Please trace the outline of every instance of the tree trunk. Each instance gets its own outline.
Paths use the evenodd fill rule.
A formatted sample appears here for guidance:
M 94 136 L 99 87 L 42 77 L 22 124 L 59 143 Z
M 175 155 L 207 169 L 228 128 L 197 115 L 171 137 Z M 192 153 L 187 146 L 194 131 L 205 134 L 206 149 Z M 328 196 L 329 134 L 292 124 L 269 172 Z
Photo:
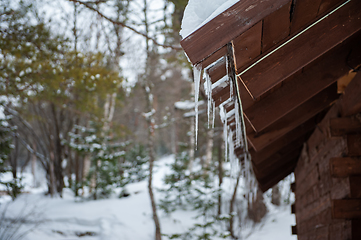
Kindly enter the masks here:
M 233 214 L 234 210 L 234 204 L 236 200 L 237 191 L 241 174 L 241 171 L 240 171 L 237 177 L 237 178 L 233 193 L 230 203 L 230 208 L 229 215 L 230 213 L 229 227 L 229 231 L 233 239 L 237 239 L 237 238 L 234 233 L 233 224 L 234 224 L 233 220 L 234 218 Z
M 155 231 L 155 240 L 161 240 L 161 233 L 159 220 L 157 215 L 157 211 L 154 197 L 153 193 L 152 184 L 153 173 L 154 157 L 154 145 L 153 147 L 154 136 L 152 130 L 149 130 L 149 141 L 148 145 L 149 149 L 149 155 L 150 159 L 149 160 L 149 172 L 148 187 L 149 195 L 151 200 L 151 204 L 152 208 L 153 218 L 155 225 L 156 230 Z
M 277 183 L 274 187 L 273 185 L 272 192 L 272 198 L 271 203 L 277 206 L 280 206 L 281 200 L 281 196 L 278 184 Z
M 34 141 L 33 143 L 33 147 L 34 153 L 32 153 L 31 166 L 31 170 L 33 177 L 33 187 L 37 187 L 36 174 L 36 158 L 37 160 L 35 152 L 37 151 L 36 143 Z
M 256 194 L 252 198 L 248 200 L 248 217 L 256 223 L 260 222 L 267 212 L 267 208 L 263 200 L 263 194 L 261 190 L 259 189 L 258 189 Z
M 221 191 L 221 187 L 223 182 L 223 158 L 222 160 L 223 154 L 221 153 L 223 153 L 222 149 L 223 141 L 220 141 L 219 145 L 218 146 L 218 170 L 219 186 L 219 190 Z M 222 213 L 222 192 L 220 192 L 218 194 L 218 211 L 217 213 L 219 217 Z

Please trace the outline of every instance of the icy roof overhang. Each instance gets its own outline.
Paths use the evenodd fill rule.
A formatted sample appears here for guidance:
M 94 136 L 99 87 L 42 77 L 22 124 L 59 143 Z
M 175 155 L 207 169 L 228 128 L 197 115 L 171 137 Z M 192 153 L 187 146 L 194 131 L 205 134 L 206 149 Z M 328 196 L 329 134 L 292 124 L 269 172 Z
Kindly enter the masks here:
M 212 98 L 217 107 L 229 99 L 231 89 L 241 96 L 236 99 L 242 103 L 250 152 L 254 171 L 260 187 L 264 191 L 273 186 L 293 171 L 296 165 L 304 143 L 308 138 L 329 107 L 339 96 L 337 92 L 337 82 L 349 78 L 350 66 L 359 66 L 361 51 L 361 0 L 320 0 L 316 1 L 298 0 L 244 0 L 238 2 L 223 12 L 182 40 L 181 44 L 192 64 L 206 68 L 213 84 L 227 75 L 226 56 L 233 56 L 238 89 L 223 84 L 213 89 Z M 227 122 L 229 129 L 233 130 L 236 116 L 232 115 Z M 225 105 L 226 111 L 231 112 L 235 105 L 234 100 Z M 235 153 L 239 156 L 243 154 L 242 149 L 235 149 Z

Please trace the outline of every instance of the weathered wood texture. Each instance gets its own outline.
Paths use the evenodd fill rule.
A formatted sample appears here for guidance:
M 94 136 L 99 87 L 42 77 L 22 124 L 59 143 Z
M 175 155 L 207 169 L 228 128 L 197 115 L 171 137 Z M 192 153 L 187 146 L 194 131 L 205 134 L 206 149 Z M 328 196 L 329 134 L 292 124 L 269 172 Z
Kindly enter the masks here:
M 295 170 L 296 188 L 296 200 L 295 204 L 296 208 L 296 219 L 299 239 L 308 239 L 312 236 L 318 239 L 359 239 L 360 233 L 358 224 L 360 223 L 359 219 L 355 220 L 349 220 L 355 218 L 361 218 L 361 161 L 360 157 L 361 139 L 361 134 L 358 134 L 360 125 L 358 114 L 344 118 L 339 118 L 341 109 L 341 98 L 329 111 L 308 140 L 306 145 L 303 149 Z M 321 231 L 316 230 L 321 224 L 325 229 Z
M 331 176 L 334 177 L 348 177 L 354 175 L 361 175 L 361 159 L 359 158 L 344 157 L 342 158 L 331 158 L 330 161 L 330 166 Z
M 353 0 L 340 9 L 293 40 L 242 74 L 242 79 L 253 98 L 257 98 L 308 64 L 338 45 L 361 29 L 361 11 L 358 10 L 361 8 L 361 1 Z M 265 53 L 258 58 L 262 58 Z
M 361 218 L 361 199 L 338 199 L 332 201 L 332 214 L 335 219 L 344 219 Z
M 295 2 L 291 25 L 291 33 L 293 33 L 297 32 L 310 24 L 316 18 L 321 0 L 297 0 Z
M 351 50 L 355 51 L 361 41 L 361 31 L 352 38 L 326 54 L 306 68 L 304 71 L 285 83 L 282 87 L 276 90 L 268 96 L 258 101 L 253 103 L 253 105 L 244 106 L 244 111 L 251 124 L 256 131 L 261 131 L 287 114 L 321 91 L 335 82 L 342 76 L 348 73 L 350 69 L 346 61 Z M 358 61 L 355 60 L 357 64 L 361 64 L 361 59 Z
M 278 9 L 290 2 L 290 0 L 258 1 L 260 0 L 246 0 L 244 1 L 240 1 L 235 4 L 224 12 L 213 19 L 205 25 L 181 41 L 181 45 L 187 54 L 191 62 L 194 64 L 198 63 L 222 47 L 230 41 L 246 31 L 262 20 L 264 18 Z
M 347 143 L 348 151 L 347 155 L 350 157 L 354 157 L 361 156 L 361 134 L 350 134 L 348 135 L 347 136 Z
M 262 52 L 266 51 L 280 42 L 288 36 L 290 31 L 290 14 L 291 0 L 290 2 L 268 16 L 264 18 L 263 23 L 263 29 L 262 48 Z
M 233 40 L 235 56 L 236 64 L 236 69 L 247 64 L 253 60 L 255 58 L 260 55 L 261 51 L 262 24 L 262 21 L 260 21 L 246 32 L 237 37 Z
M 259 151 L 297 127 L 328 107 L 338 97 L 336 89 L 338 87 L 334 84 L 307 101 L 303 104 L 292 111 L 284 117 L 267 128 L 263 131 L 259 133 L 248 134 L 248 138 L 254 147 L 256 151 Z
M 331 136 L 341 136 L 353 133 L 361 133 L 361 120 L 355 117 L 353 118 L 338 118 L 330 119 L 330 128 Z

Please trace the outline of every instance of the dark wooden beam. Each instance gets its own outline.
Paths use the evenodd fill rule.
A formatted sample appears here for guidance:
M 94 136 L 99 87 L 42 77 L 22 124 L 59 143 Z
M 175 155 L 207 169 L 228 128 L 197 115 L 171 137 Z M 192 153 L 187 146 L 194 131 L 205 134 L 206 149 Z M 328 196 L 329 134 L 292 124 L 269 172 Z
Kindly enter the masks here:
M 351 0 L 350 2 L 314 26 L 264 59 L 244 73 L 243 70 L 249 68 L 246 65 L 243 69 L 239 69 L 238 73 L 243 73 L 241 77 L 246 87 L 254 99 L 259 97 L 284 80 L 307 65 L 350 37 L 361 29 L 361 5 L 361 1 L 357 0 Z M 254 62 L 256 62 L 264 57 L 268 53 L 264 53 Z
M 291 212 L 292 214 L 296 214 L 296 207 L 294 202 L 291 206 Z
M 252 105 L 248 107 L 244 107 L 244 111 L 246 115 L 253 127 L 257 132 L 261 131 L 287 114 L 291 111 L 305 102 L 336 81 L 342 76 L 348 73 L 350 69 L 347 64 L 349 52 L 352 51 L 358 50 L 361 40 L 361 32 L 350 39 L 350 41 L 347 41 L 326 54 L 306 68 L 304 70 L 301 74 L 296 75 L 293 79 L 288 80 L 278 89 L 268 96 L 263 98 Z M 361 58 L 359 63 L 361 65 Z
M 349 177 L 350 191 L 350 197 L 353 198 L 361 198 L 361 175 L 356 175 L 358 176 L 351 176 Z
M 252 160 L 257 164 L 261 163 L 263 161 L 279 151 L 289 145 L 297 145 L 301 144 L 307 140 L 310 135 L 310 134 L 314 129 L 316 125 L 316 119 L 312 118 L 311 119 L 304 123 L 287 133 L 282 137 L 273 142 L 261 150 L 256 152 L 255 150 L 251 150 L 250 152 L 252 156 Z
M 280 168 L 290 161 L 293 161 L 299 157 L 302 147 L 298 146 L 292 147 L 292 149 L 290 145 L 290 149 L 286 150 L 285 149 L 283 153 L 277 153 L 273 155 L 266 160 L 261 164 L 255 165 L 257 164 L 253 164 L 254 168 L 253 166 L 254 171 L 258 178 L 263 178 L 269 175 L 271 175 Z
M 343 116 L 348 116 L 361 112 L 361 93 L 360 95 L 361 89 L 361 74 L 358 72 L 357 74 L 347 87 L 346 87 L 344 95 L 341 98 L 341 112 Z
M 348 151 L 347 156 L 352 157 L 356 157 L 361 156 L 361 134 L 350 134 L 348 135 L 347 136 L 347 145 Z
M 293 225 L 292 227 L 291 225 L 291 231 L 292 235 L 297 235 L 297 225 Z
M 293 172 L 297 164 L 298 157 L 294 159 L 289 161 L 284 165 L 266 177 L 262 178 L 256 177 L 259 183 L 260 189 L 264 192 L 268 190 L 268 189 L 272 187 L 287 176 Z
M 215 62 L 219 59 L 223 57 L 227 54 L 227 48 L 224 46 L 208 57 L 202 62 L 202 68 L 205 68 L 211 64 Z
M 311 23 L 316 18 L 321 0 L 301 0 L 299 1 L 295 1 L 294 11 L 293 13 L 291 25 L 291 33 L 293 33 L 297 32 L 305 27 Z
M 261 132 L 259 133 L 248 134 L 247 137 L 254 147 L 256 151 L 259 151 L 286 134 L 311 118 L 325 109 L 329 107 L 332 102 L 338 97 L 337 92 L 337 88 L 336 84 L 333 84 L 300 106 L 295 109 L 284 117 Z
M 338 219 L 346 219 L 361 218 L 361 199 L 357 198 L 359 199 L 348 199 L 332 200 L 332 212 L 333 218 Z
M 181 45 L 187 54 L 192 64 L 197 64 L 235 38 L 249 29 L 270 14 L 291 1 L 289 0 L 259 1 L 258 0 L 246 0 L 238 2 L 203 26 L 182 40 Z
M 361 133 L 361 120 L 360 120 L 356 118 L 332 118 L 334 119 L 330 119 L 330 130 L 331 136 L 341 136 L 353 133 Z
M 356 158 L 344 157 L 342 158 L 331 158 L 330 161 L 330 166 L 331 176 L 334 177 L 346 177 L 354 175 L 361 175 L 361 158 Z

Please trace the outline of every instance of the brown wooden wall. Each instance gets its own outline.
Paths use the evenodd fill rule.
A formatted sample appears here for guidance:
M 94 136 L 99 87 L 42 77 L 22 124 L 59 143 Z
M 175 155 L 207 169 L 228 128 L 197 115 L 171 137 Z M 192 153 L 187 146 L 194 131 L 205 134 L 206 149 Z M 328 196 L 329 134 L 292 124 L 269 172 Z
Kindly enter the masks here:
M 292 212 L 296 213 L 296 221 L 297 225 L 292 228 L 293 232 L 298 235 L 299 240 L 311 239 L 340 240 L 354 240 L 361 239 L 361 126 L 361 115 L 359 111 L 345 112 L 350 106 L 345 107 L 347 96 L 345 93 L 330 109 L 324 118 L 317 126 L 315 130 L 304 146 L 295 170 L 295 183 L 294 188 L 296 199 L 295 203 L 292 208 Z M 361 84 L 356 91 L 352 85 L 349 89 L 357 93 L 359 100 L 348 103 L 348 105 L 355 105 L 360 100 L 361 92 Z

